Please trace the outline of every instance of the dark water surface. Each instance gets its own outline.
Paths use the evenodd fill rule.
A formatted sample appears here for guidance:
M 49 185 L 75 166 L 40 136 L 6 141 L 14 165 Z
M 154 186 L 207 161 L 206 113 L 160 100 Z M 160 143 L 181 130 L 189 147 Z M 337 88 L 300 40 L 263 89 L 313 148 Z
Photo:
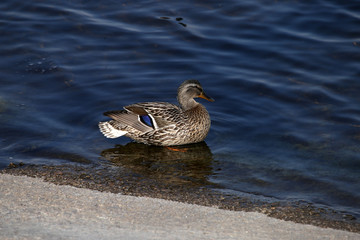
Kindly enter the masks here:
M 69 164 L 94 165 L 94 169 L 104 165 L 144 176 L 164 178 L 168 181 L 189 181 L 204 187 L 216 185 L 224 191 L 239 194 L 247 193 L 283 200 L 301 200 L 360 216 L 360 6 L 358 1 L 255 1 L 69 1 L 5 1 L 0 2 L 0 167 L 4 168 L 10 163 L 41 164 L 46 165 Z M 205 144 L 195 147 L 188 153 L 166 153 L 163 149 L 131 144 L 127 137 L 111 140 L 104 138 L 98 130 L 97 123 L 105 119 L 101 112 L 120 108 L 124 105 L 145 101 L 176 101 L 176 89 L 182 81 L 190 78 L 199 79 L 208 95 L 217 100 L 213 103 L 202 101 L 212 116 L 212 127 Z

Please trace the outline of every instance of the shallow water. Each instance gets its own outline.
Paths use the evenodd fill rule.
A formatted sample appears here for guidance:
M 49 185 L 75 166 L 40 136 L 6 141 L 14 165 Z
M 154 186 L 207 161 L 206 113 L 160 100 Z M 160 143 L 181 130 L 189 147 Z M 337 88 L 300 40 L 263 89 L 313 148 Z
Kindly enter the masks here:
M 359 107 L 360 17 L 357 1 L 313 1 L 309 3 L 294 1 L 228 1 L 224 2 L 184 1 L 175 2 L 161 1 L 38 1 L 34 2 L 4 1 L 0 4 L 0 51 L 2 57 L 0 61 L 0 167 L 4 168 L 11 162 L 18 163 L 51 165 L 69 163 L 94 165 L 109 164 L 145 176 L 188 181 L 208 187 L 215 185 L 237 194 L 247 193 L 287 200 L 303 200 L 360 216 L 360 112 Z M 207 94 L 217 100 L 212 103 L 200 100 L 207 108 L 212 118 L 212 127 L 205 144 L 187 155 L 165 154 L 160 149 L 138 145 L 125 145 L 131 141 L 126 138 L 111 140 L 104 138 L 97 129 L 97 122 L 107 119 L 101 113 L 136 102 L 161 100 L 176 103 L 176 90 L 182 81 L 191 78 L 200 80 Z

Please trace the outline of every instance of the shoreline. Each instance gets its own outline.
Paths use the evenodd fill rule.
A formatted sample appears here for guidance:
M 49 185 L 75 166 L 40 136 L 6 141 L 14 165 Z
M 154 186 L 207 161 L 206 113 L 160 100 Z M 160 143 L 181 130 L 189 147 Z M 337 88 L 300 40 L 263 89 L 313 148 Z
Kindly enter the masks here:
M 89 169 L 81 166 L 66 165 L 56 166 L 44 166 L 28 165 L 28 166 L 4 169 L 0 171 L 2 173 L 20 176 L 25 176 L 42 179 L 43 181 L 53 183 L 57 185 L 67 185 L 79 188 L 111 193 L 168 200 L 202 206 L 234 211 L 255 212 L 261 213 L 273 218 L 304 224 L 308 224 L 319 227 L 337 229 L 351 232 L 360 233 L 360 224 L 356 218 L 350 214 L 339 213 L 326 209 L 316 207 L 311 204 L 300 202 L 268 202 L 259 200 L 249 197 L 241 197 L 223 193 L 202 187 L 168 183 L 151 179 L 141 179 L 137 176 L 133 176 L 128 174 L 124 174 L 119 178 L 118 172 L 116 179 L 109 177 L 105 178 L 100 172 L 109 170 L 105 169 L 98 169 L 95 174 L 93 169 Z
M 0 174 L 0 192 L 7 193 L 0 196 L 0 214 L 4 220 L 0 222 L 1 236 L 7 239 L 111 239 L 238 239 L 277 239 L 281 240 L 290 239 L 359 239 L 360 234 L 345 231 L 294 223 L 269 217 L 261 213 L 223 210 L 215 208 L 145 197 L 138 197 L 97 191 L 50 183 L 41 179 L 24 176 L 16 176 L 8 174 Z

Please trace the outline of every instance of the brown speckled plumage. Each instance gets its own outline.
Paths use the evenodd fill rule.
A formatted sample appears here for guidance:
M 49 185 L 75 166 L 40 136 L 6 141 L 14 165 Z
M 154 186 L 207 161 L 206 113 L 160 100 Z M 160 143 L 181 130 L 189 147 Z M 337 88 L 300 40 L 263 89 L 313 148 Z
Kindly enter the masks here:
M 207 96 L 204 92 L 200 84 L 197 80 L 187 80 L 181 84 L 178 90 L 178 94 L 177 98 L 180 106 L 164 102 L 153 102 L 137 103 L 124 107 L 125 110 L 113 111 L 105 112 L 104 115 L 112 118 L 113 120 L 99 123 L 100 130 L 106 137 L 115 138 L 124 135 L 138 142 L 153 145 L 167 146 L 189 144 L 203 141 L 206 137 L 210 128 L 211 123 L 209 114 L 204 106 L 193 99 L 199 97 L 212 101 L 214 100 Z M 148 116 L 152 124 L 148 124 L 142 120 L 140 116 Z

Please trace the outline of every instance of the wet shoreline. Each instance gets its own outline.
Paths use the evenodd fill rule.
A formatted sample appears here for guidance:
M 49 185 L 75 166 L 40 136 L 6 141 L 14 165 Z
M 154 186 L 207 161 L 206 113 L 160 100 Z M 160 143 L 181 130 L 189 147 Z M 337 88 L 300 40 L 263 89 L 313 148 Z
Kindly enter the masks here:
M 170 180 L 165 182 L 155 178 L 144 178 L 135 173 L 135 175 L 124 170 L 121 174 L 117 169 L 113 176 L 109 173 L 114 169 L 101 167 L 97 168 L 92 167 L 69 165 L 50 166 L 28 165 L 21 166 L 13 164 L 0 172 L 15 175 L 23 175 L 36 178 L 40 178 L 46 181 L 60 185 L 68 185 L 80 188 L 85 188 L 104 192 L 119 193 L 127 195 L 149 197 L 200 205 L 235 211 L 258 212 L 263 213 L 271 217 L 293 222 L 312 225 L 326 228 L 330 228 L 360 233 L 360 224 L 358 219 L 350 214 L 338 212 L 328 209 L 316 207 L 313 205 L 305 202 L 267 201 L 248 196 L 241 197 L 223 193 L 219 191 L 207 187 L 203 185 L 174 182 Z

